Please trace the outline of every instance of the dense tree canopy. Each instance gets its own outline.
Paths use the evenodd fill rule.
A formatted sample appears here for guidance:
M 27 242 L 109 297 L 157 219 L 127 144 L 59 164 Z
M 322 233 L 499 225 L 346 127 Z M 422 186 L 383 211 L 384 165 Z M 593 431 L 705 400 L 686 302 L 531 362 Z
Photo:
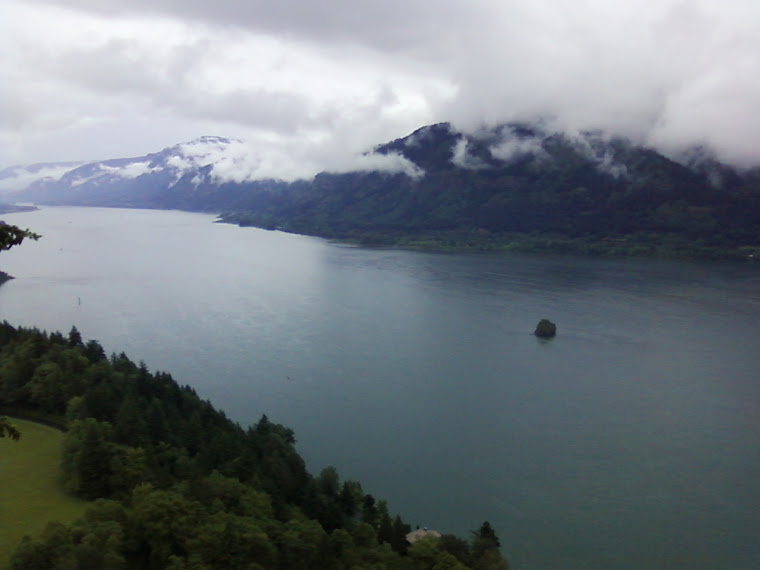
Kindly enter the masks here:
M 451 568 L 506 569 L 491 526 L 482 527 L 471 542 L 448 536 L 410 549 L 404 538 L 411 528 L 398 517 L 391 517 L 386 503 L 364 492 L 358 481 L 341 481 L 337 470 L 329 466 L 315 477 L 307 472 L 303 459 L 296 453 L 294 432 L 264 416 L 254 425 L 244 430 L 186 386 L 180 386 L 167 373 L 150 373 L 144 364 L 135 364 L 123 354 L 107 356 L 96 341 L 85 342 L 74 327 L 68 335 L 16 327 L 0 323 L 0 412 L 51 422 L 67 428 L 62 463 L 63 482 L 69 492 L 93 502 L 85 517 L 70 526 L 51 524 L 38 539 L 25 538 L 10 563 L 13 569 L 50 568 L 246 569 Z

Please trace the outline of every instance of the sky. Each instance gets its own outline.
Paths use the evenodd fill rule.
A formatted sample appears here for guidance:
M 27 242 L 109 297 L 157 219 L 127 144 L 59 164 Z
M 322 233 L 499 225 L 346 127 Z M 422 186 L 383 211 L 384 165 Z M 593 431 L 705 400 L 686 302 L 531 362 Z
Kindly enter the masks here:
M 376 145 L 406 135 L 425 125 L 447 120 L 465 132 L 511 120 L 540 120 L 559 130 L 603 129 L 674 154 L 692 145 L 707 145 L 722 159 L 744 167 L 760 164 L 760 2 L 756 0 L 435 0 L 213 0 L 0 0 L 0 167 L 41 162 L 94 160 L 139 156 L 208 134 L 239 139 L 279 170 L 335 168 Z

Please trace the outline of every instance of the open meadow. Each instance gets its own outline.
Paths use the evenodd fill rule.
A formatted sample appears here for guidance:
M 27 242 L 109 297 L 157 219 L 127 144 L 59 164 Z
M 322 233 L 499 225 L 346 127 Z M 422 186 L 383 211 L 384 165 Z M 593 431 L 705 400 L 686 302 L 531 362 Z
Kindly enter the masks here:
M 7 438 L 0 439 L 0 567 L 4 567 L 12 553 L 24 535 L 37 536 L 49 521 L 71 522 L 82 514 L 88 503 L 65 494 L 61 487 L 59 473 L 63 439 L 63 433 L 48 426 L 13 418 L 12 422 L 22 434 L 21 439 L 15 442 Z

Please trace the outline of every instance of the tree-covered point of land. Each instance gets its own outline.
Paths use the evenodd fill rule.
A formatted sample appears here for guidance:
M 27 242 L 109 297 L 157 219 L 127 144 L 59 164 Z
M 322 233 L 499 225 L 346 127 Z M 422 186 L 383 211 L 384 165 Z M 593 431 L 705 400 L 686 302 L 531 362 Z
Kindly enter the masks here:
M 293 431 L 264 417 L 246 430 L 202 399 L 189 386 L 180 386 L 168 373 L 150 373 L 144 364 L 134 364 L 124 353 L 107 357 L 97 341 L 84 342 L 75 327 L 68 335 L 14 327 L 6 323 L 0 325 L 0 412 L 52 422 L 66 429 L 61 469 L 64 485 L 71 494 L 93 501 L 84 518 L 69 526 L 52 522 L 40 537 L 24 539 L 11 559 L 12 569 L 51 568 L 251 569 L 446 568 L 506 569 L 494 531 L 486 522 L 469 542 L 449 535 L 408 545 L 405 538 L 411 527 L 391 514 L 386 503 L 366 494 L 357 481 L 341 481 L 336 469 L 328 467 L 316 476 L 309 474 L 296 450 Z

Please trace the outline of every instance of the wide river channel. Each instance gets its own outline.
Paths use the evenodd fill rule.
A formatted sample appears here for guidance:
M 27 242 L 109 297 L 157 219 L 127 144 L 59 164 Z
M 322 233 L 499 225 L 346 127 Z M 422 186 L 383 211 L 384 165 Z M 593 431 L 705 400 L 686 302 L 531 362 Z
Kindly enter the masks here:
M 214 216 L 194 213 L 87 208 L 45 208 L 39 211 L 1 216 L 5 221 L 35 230 L 44 237 L 0 254 L 0 268 L 17 277 L 0 288 L 0 318 L 14 324 L 66 332 L 75 324 L 85 339 L 98 339 L 108 352 L 123 352 L 154 370 L 166 370 L 245 426 L 263 414 L 296 430 L 297 446 L 313 473 L 334 464 L 344 478 L 356 479 L 412 524 L 466 536 L 486 519 L 494 526 L 514 570 L 636 569 L 749 570 L 760 568 L 760 269 L 759 265 L 504 254 L 444 254 L 353 248 L 307 237 L 213 223 Z M 558 337 L 543 342 L 531 334 L 542 316 L 557 322 Z

